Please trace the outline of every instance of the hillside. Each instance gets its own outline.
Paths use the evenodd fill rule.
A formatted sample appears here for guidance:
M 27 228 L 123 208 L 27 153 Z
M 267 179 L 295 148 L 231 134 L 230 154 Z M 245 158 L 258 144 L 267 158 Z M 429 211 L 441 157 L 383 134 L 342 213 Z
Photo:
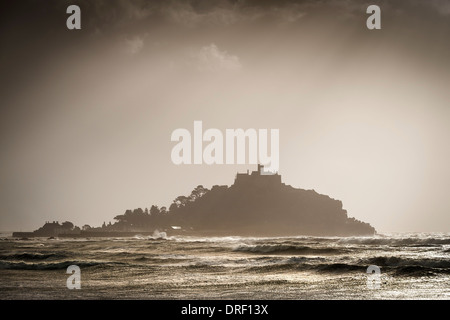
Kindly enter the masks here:
M 258 170 L 244 174 L 238 173 L 233 186 L 213 186 L 211 190 L 198 185 L 189 196 L 178 196 L 168 208 L 153 205 L 150 209 L 140 209 L 128 210 L 122 215 L 115 216 L 116 223 L 103 223 L 102 227 L 92 228 L 86 224 L 80 228 L 67 221 L 61 225 L 57 222 L 48 222 L 41 228 L 33 232 L 17 232 L 12 235 L 19 237 L 47 236 L 78 237 L 88 237 L 131 236 L 137 234 L 150 234 L 164 232 L 168 235 L 227 236 L 292 236 L 301 235 L 324 236 L 347 236 L 372 235 L 377 232 L 371 225 L 349 217 L 341 202 L 311 190 L 298 189 L 282 183 L 280 174 L 262 175 L 263 167 L 259 165 Z
M 296 189 L 281 182 L 281 175 L 260 175 L 260 169 L 249 174 L 237 174 L 235 182 L 232 186 L 216 186 L 194 201 L 189 201 L 175 209 L 171 218 L 171 223 L 181 226 L 185 231 L 207 235 L 233 235 L 266 236 L 305 235 L 329 236 L 372 235 L 376 232 L 374 228 L 368 224 L 347 216 L 347 212 L 343 208 L 342 202 L 320 194 L 312 190 Z

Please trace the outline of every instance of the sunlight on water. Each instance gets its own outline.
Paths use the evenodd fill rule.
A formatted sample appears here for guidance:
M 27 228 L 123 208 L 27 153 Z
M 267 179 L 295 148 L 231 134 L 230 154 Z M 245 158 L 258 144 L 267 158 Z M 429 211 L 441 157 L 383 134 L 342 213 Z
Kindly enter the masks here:
M 390 234 L 371 237 L 290 237 L 268 238 L 230 237 L 201 238 L 197 237 L 156 237 L 69 239 L 48 239 L 38 238 L 27 240 L 4 238 L 0 241 L 0 289 L 5 299 L 160 299 L 383 299 L 450 299 L 450 236 L 446 234 Z M 66 286 L 67 275 L 66 270 L 69 265 L 78 265 L 81 270 L 81 290 L 68 290 Z M 368 265 L 377 265 L 381 270 L 379 288 L 368 287 Z

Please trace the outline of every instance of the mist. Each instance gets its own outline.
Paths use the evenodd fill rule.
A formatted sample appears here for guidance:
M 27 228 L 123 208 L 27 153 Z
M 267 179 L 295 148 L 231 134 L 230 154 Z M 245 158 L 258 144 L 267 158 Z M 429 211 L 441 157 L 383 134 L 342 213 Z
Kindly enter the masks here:
M 191 128 L 194 121 L 202 121 L 205 128 L 230 129 L 279 129 L 279 171 L 284 182 L 297 188 L 310 189 L 342 201 L 349 215 L 370 223 L 380 232 L 450 232 L 450 199 L 447 195 L 450 185 L 450 107 L 450 64 L 448 59 L 450 31 L 450 11 L 446 1 L 380 1 L 382 30 L 367 30 L 366 25 L 368 1 L 323 1 L 167 1 L 47 1 L 43 4 L 29 1 L 19 1 L 3 6 L 0 33 L 2 48 L 0 55 L 0 144 L 2 152 L 0 171 L 0 225 L 2 230 L 34 230 L 47 221 L 70 221 L 77 225 L 98 226 L 129 209 L 156 205 L 168 207 L 177 196 L 188 193 L 197 185 L 232 184 L 236 173 L 254 169 L 254 165 L 175 165 L 171 159 L 171 133 L 178 128 Z M 66 9 L 71 3 L 81 7 L 82 30 L 68 30 Z

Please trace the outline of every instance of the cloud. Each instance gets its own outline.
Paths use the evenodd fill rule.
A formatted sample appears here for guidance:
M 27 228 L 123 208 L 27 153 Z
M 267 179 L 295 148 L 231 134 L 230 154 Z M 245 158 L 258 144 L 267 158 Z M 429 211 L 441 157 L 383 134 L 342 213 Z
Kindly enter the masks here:
M 230 71 L 232 72 L 241 70 L 242 65 L 238 57 L 230 54 L 225 51 L 221 51 L 214 43 L 209 44 L 211 45 L 203 46 L 200 50 L 194 54 L 194 60 L 195 58 L 198 70 L 203 71 L 210 71 L 214 72 L 219 71 Z
M 290 23 L 295 22 L 305 15 L 304 9 L 305 5 L 299 4 L 294 1 L 292 3 L 286 2 L 278 4 L 276 2 L 269 4 L 260 2 L 244 1 L 209 0 L 205 2 L 197 1 L 182 0 L 180 1 L 172 1 L 167 4 L 163 4 L 160 10 L 160 14 L 167 18 L 169 21 L 186 26 L 191 27 L 208 25 L 209 26 L 227 26 L 239 23 L 246 23 L 263 19 L 273 19 L 285 23 Z
M 446 0 L 432 0 L 431 3 L 431 4 L 440 14 L 445 15 L 450 15 L 450 1 Z
M 232 6 L 226 2 L 222 3 L 222 5 L 217 7 L 213 6 L 205 8 L 199 6 L 195 7 L 190 1 L 173 1 L 161 8 L 161 14 L 169 19 L 169 20 L 179 24 L 192 27 L 205 24 L 210 25 L 231 25 L 244 18 L 237 8 Z
M 256 24 L 292 25 L 302 20 L 306 17 L 326 16 L 345 17 L 360 19 L 365 17 L 365 8 L 372 3 L 368 0 L 283 0 L 279 1 L 265 0 L 164 0 L 158 1 L 136 0 L 74 0 L 74 4 L 79 4 L 82 9 L 82 20 L 83 30 L 100 30 L 105 37 L 118 32 L 134 32 L 138 29 L 145 28 L 152 30 L 154 26 L 163 26 L 167 25 L 185 28 L 197 28 L 237 26 L 245 26 Z M 389 12 L 402 15 L 421 14 L 423 10 L 429 10 L 439 18 L 444 19 L 450 14 L 450 0 L 400 0 L 396 1 L 384 0 L 378 0 L 378 4 L 382 9 L 383 14 Z M 52 16 L 56 24 L 60 24 L 61 1 L 49 0 L 54 5 Z M 26 6 L 18 7 L 17 12 L 23 12 L 30 4 Z M 40 12 L 37 7 L 27 10 Z
M 137 54 L 141 51 L 144 46 L 144 41 L 142 37 L 138 36 L 133 36 L 135 37 L 125 39 L 123 42 L 123 48 L 126 54 L 132 56 Z
M 280 21 L 286 23 L 294 23 L 301 19 L 305 16 L 305 11 L 298 5 L 292 5 L 290 6 L 273 8 L 269 13 L 274 17 Z

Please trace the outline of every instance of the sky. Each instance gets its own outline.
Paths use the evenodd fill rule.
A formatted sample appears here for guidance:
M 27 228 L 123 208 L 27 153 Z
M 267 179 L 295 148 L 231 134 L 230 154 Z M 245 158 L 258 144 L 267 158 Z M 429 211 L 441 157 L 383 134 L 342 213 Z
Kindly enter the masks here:
M 279 129 L 279 167 L 283 182 L 297 188 L 310 189 L 342 201 L 348 215 L 369 223 L 380 232 L 450 232 L 450 89 L 450 4 L 447 0 L 371 1 L 306 0 L 180 1 L 93 1 L 17 1 L 0 4 L 0 231 L 29 231 L 37 229 L 46 221 L 70 221 L 77 225 L 99 226 L 130 209 L 169 205 L 178 195 L 188 195 L 195 186 L 232 185 L 236 173 L 254 169 L 254 165 L 175 165 L 171 159 L 171 133 L 179 127 L 193 131 L 194 121 L 202 121 L 204 129 Z M 68 30 L 66 8 L 73 3 L 81 8 L 81 30 Z M 372 4 L 381 7 L 381 30 L 368 30 L 366 8 Z

